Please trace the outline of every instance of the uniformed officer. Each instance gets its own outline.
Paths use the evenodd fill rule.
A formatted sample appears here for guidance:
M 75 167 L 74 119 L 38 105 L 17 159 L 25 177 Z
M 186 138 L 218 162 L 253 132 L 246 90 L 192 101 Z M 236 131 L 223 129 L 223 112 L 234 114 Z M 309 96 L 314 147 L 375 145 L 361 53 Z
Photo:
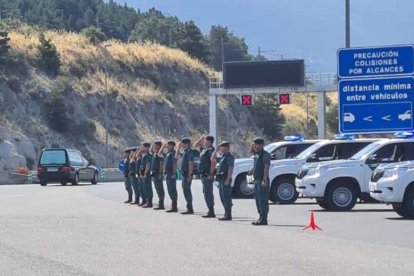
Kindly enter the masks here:
M 153 142 L 152 149 L 151 174 L 153 181 L 159 200 L 158 206 L 153 210 L 164 210 L 164 201 L 165 193 L 163 185 L 163 156 L 158 153 L 160 153 L 160 149 L 162 145 L 162 142 L 159 141 Z
M 138 205 L 140 200 L 140 196 L 138 180 L 137 175 L 137 166 L 136 168 L 137 160 L 137 155 L 136 157 L 137 148 L 132 148 L 131 151 L 130 157 L 129 172 L 129 176 L 130 180 L 133 190 L 135 196 L 135 200 L 130 204 L 134 204 Z
M 132 186 L 129 175 L 129 169 L 130 157 L 131 149 L 128 149 L 124 151 L 124 170 L 123 175 L 124 173 L 124 178 L 125 188 L 128 194 L 128 199 L 123 203 L 131 203 L 132 201 L 132 194 L 133 196 Z
M 149 150 L 150 150 L 150 143 L 144 143 L 141 151 L 142 157 L 140 171 L 142 177 L 141 178 L 143 182 L 144 193 L 146 198 L 147 203 L 141 207 L 145 208 L 152 208 L 153 206 L 152 202 L 153 198 L 153 194 L 151 180 L 151 176 L 150 172 L 151 166 L 151 159 L 152 157 Z
M 147 201 L 146 195 L 145 194 L 144 183 L 143 178 L 140 172 L 141 171 L 142 155 L 142 145 L 141 147 L 136 153 L 136 159 L 137 157 L 136 165 L 137 177 L 138 183 L 139 193 L 142 199 L 142 201 L 137 205 L 140 206 L 146 205 Z
M 186 202 L 187 211 L 181 213 L 184 215 L 194 214 L 192 202 L 193 201 L 191 189 L 191 185 L 193 176 L 194 162 L 194 155 L 191 148 L 191 138 L 183 138 L 179 144 L 177 148 L 177 153 L 180 153 L 183 149 L 182 161 L 180 170 L 182 175 L 182 187 L 184 195 Z M 180 158 L 180 154 L 176 154 L 176 159 Z
M 257 226 L 262 225 L 267 225 L 268 223 L 267 218 L 269 210 L 269 204 L 268 200 L 269 196 L 269 173 L 270 163 L 271 157 L 269 153 L 264 150 L 264 139 L 257 136 L 254 140 L 251 146 L 251 151 L 255 153 L 254 158 L 254 166 L 252 171 L 255 181 L 254 193 L 257 209 L 260 216 L 259 220 L 252 223 L 252 224 Z
M 224 217 L 218 219 L 224 221 L 232 220 L 232 196 L 231 177 L 233 173 L 234 165 L 234 158 L 230 151 L 230 146 L 229 142 L 223 142 L 219 144 L 219 145 L 217 150 L 213 153 L 212 158 L 212 163 L 211 170 L 213 170 L 213 166 L 215 167 L 216 160 L 219 162 L 218 167 L 216 173 L 216 179 L 219 183 L 219 188 L 220 198 L 222 203 L 225 210 Z M 220 152 L 220 156 L 217 159 L 217 153 Z
M 177 161 L 175 157 L 176 153 L 175 149 L 176 143 L 173 141 L 169 141 L 165 144 L 163 144 L 159 154 L 164 157 L 164 172 L 166 176 L 166 181 L 168 193 L 172 201 L 171 208 L 165 212 L 171 213 L 174 212 L 178 212 L 177 202 L 178 196 L 176 185 L 176 181 Z M 167 148 L 167 151 L 164 156 L 164 149 Z
M 208 212 L 201 217 L 205 218 L 213 218 L 217 216 L 215 216 L 214 205 L 213 182 L 213 178 L 210 173 L 211 165 L 211 159 L 212 155 L 215 150 L 213 145 L 214 141 L 214 136 L 207 136 L 199 139 L 193 146 L 196 150 L 200 151 L 200 162 L 197 170 L 200 175 L 203 187 L 203 192 L 205 201 L 208 208 Z

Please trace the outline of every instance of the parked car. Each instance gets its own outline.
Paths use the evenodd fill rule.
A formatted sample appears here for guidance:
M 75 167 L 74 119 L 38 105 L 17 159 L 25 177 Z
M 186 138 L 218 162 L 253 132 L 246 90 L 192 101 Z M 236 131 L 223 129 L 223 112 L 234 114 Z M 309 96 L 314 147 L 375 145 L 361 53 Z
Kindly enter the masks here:
M 38 176 L 41 186 L 45 186 L 49 183 L 53 182 L 65 185 L 70 182 L 73 185 L 78 185 L 80 181 L 87 181 L 93 184 L 97 184 L 98 178 L 98 168 L 87 161 L 78 150 L 66 149 L 44 149 L 41 154 L 38 162 L 37 171 Z

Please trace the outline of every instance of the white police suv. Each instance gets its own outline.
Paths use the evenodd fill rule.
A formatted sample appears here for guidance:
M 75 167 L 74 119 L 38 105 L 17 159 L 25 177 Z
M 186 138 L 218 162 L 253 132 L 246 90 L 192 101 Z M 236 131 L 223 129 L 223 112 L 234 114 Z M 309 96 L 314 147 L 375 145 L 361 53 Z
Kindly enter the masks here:
M 398 136 L 397 139 L 382 139 L 368 145 L 349 159 L 340 161 L 324 162 L 312 166 L 304 167 L 300 171 L 296 180 L 297 191 L 305 197 L 315 198 L 320 206 L 326 210 L 337 211 L 344 211 L 351 210 L 355 205 L 358 197 L 365 201 L 372 201 L 369 192 L 369 183 L 373 172 L 380 164 L 394 163 L 414 159 L 414 139 L 401 139 L 403 136 Z
M 303 136 L 299 135 L 294 136 L 288 136 L 284 137 L 284 141 L 275 142 L 265 146 L 264 149 L 271 154 L 272 162 L 283 159 L 290 159 L 295 157 L 302 152 L 320 140 L 304 140 Z M 252 169 L 254 162 L 253 157 L 249 158 L 235 159 L 235 165 L 232 177 L 233 197 L 238 198 L 249 198 L 253 197 L 254 191 L 253 187 L 247 183 L 246 178 L 248 171 Z
M 304 151 L 296 157 L 289 160 L 280 160 L 271 164 L 269 175 L 271 185 L 269 199 L 273 202 L 283 204 L 290 204 L 295 202 L 298 197 L 298 193 L 295 186 L 295 179 L 299 170 L 306 164 L 332 160 L 347 159 L 369 144 L 375 141 L 371 139 L 353 139 L 353 137 L 346 135 L 335 135 L 335 140 L 325 140 L 315 144 Z M 299 172 L 301 175 L 303 172 Z
M 400 216 L 408 218 L 414 219 L 414 161 L 405 161 L 407 162 L 402 162 L 391 164 L 377 168 L 372 175 L 369 186 L 371 198 L 372 197 L 380 202 L 392 204 L 393 208 Z M 406 154 L 414 155 L 414 144 L 410 145 L 412 150 Z M 409 159 L 414 159 L 412 155 Z

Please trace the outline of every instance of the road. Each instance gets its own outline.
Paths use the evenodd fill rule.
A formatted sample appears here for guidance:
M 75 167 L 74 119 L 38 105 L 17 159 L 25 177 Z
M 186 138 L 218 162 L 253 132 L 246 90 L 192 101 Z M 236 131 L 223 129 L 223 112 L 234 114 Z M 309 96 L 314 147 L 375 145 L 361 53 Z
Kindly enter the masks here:
M 43 187 L 36 185 L 0 186 L 0 275 L 255 275 L 259 274 L 288 275 L 414 275 L 414 221 L 400 219 L 387 205 L 365 204 L 358 205 L 353 212 L 339 213 L 321 211 L 318 205 L 309 200 L 300 199 L 297 204 L 288 206 L 270 205 L 269 227 L 254 227 L 249 223 L 257 218 L 253 200 L 234 200 L 233 222 L 220 222 L 216 219 L 204 219 L 199 216 L 205 212 L 200 181 L 194 181 L 193 186 L 196 215 L 186 216 L 145 209 L 123 203 L 125 196 L 122 183 L 107 183 L 99 185 L 62 186 L 54 185 Z M 322 231 L 303 231 L 302 228 L 308 223 L 310 210 L 315 211 L 315 218 Z M 224 214 L 218 199 L 218 190 L 215 189 L 217 213 Z M 183 195 L 179 192 L 180 208 L 184 209 Z

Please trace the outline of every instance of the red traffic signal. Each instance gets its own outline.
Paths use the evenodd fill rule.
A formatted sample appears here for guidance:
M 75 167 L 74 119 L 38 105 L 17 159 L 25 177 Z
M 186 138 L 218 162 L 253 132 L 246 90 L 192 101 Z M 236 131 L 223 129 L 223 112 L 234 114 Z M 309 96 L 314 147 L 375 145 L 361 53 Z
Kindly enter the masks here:
M 251 95 L 242 95 L 241 98 L 241 104 L 244 106 L 249 106 L 253 105 L 253 96 Z
M 279 94 L 279 103 L 282 104 L 290 104 L 290 94 Z

